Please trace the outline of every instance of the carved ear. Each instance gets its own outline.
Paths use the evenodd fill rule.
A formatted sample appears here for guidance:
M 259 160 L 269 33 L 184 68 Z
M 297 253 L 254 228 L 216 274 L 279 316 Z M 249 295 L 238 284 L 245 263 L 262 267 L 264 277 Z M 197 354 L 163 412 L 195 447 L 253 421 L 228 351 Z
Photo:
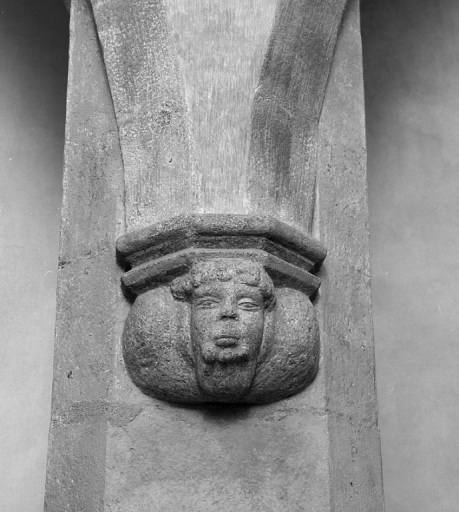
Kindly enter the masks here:
M 191 296 L 192 286 L 190 281 L 188 275 L 184 276 L 181 276 L 173 280 L 170 286 L 170 288 L 172 295 L 176 300 L 184 302 L 189 300 L 190 296 Z

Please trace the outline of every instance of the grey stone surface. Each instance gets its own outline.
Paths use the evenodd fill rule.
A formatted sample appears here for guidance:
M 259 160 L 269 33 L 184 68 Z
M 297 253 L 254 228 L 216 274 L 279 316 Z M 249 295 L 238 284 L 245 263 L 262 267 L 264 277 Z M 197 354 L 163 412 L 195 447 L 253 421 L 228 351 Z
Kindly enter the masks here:
M 272 281 L 260 265 L 251 261 L 234 258 L 203 261 L 192 266 L 189 273 L 172 281 L 172 293 L 168 286 L 162 286 L 140 295 L 135 301 L 126 324 L 124 335 L 124 350 L 126 363 L 131 376 L 140 387 L 158 397 L 178 402 L 231 402 L 254 403 L 273 401 L 289 396 L 305 388 L 317 374 L 319 359 L 319 331 L 314 309 L 308 297 L 301 292 L 288 288 L 275 289 Z
M 325 390 L 330 446 L 330 471 L 331 493 L 330 510 L 342 511 L 379 512 L 384 510 L 382 475 L 375 383 L 374 343 L 370 291 L 369 241 L 367 194 L 363 83 L 361 64 L 361 41 L 359 33 L 359 21 L 358 2 L 351 2 L 347 15 L 347 21 L 341 33 L 329 82 L 319 127 L 320 138 L 318 187 L 319 193 L 317 230 L 328 251 L 326 263 L 318 274 L 322 283 L 316 306 L 320 321 L 323 355 L 323 370 L 327 377 Z
M 190 247 L 251 248 L 263 249 L 269 252 L 271 247 L 268 242 L 284 250 L 282 254 L 285 260 L 295 264 L 302 261 L 298 266 L 308 270 L 322 263 L 326 255 L 326 248 L 306 232 L 295 228 L 271 216 L 232 214 L 186 214 L 147 227 L 143 229 L 130 232 L 118 239 L 117 244 L 117 250 L 123 260 L 132 265 L 137 265 L 152 257 L 157 257 Z M 236 242 L 231 244 L 232 236 Z M 218 240 L 223 241 L 218 245 Z M 300 260 L 299 256 L 305 259 Z M 260 243 L 255 243 L 260 239 Z
M 142 293 L 162 282 L 166 282 L 176 275 L 187 270 L 198 261 L 234 258 L 250 260 L 262 265 L 270 274 L 277 284 L 281 286 L 289 286 L 294 289 L 298 289 L 311 296 L 319 289 L 320 279 L 298 266 L 292 264 L 264 250 L 254 249 L 196 249 L 192 248 L 161 257 L 155 260 L 147 261 L 127 272 L 122 279 L 124 285 L 128 291 L 135 295 Z M 227 240 L 217 240 L 218 244 L 233 245 L 236 241 L 232 239 L 229 244 Z M 206 240 L 206 245 L 210 242 L 214 245 L 214 240 Z M 269 246 L 268 251 L 272 252 L 273 247 Z M 285 251 L 281 251 L 282 254 L 285 258 Z M 248 240 L 242 240 L 242 245 Z M 306 262 L 309 267 L 311 262 Z
M 188 271 L 190 267 L 198 261 L 219 258 L 236 258 L 255 261 L 265 267 L 278 286 L 290 286 L 312 296 L 319 288 L 320 280 L 311 273 L 319 267 L 326 255 L 326 247 L 309 235 L 269 216 L 262 216 L 235 214 L 194 214 L 181 216 L 123 235 L 117 242 L 117 251 L 120 262 L 132 268 L 123 277 L 123 283 L 129 292 L 136 295 L 152 288 L 159 283 L 170 281 L 175 275 Z
M 251 140 L 248 171 L 248 186 L 250 203 L 266 213 L 276 212 L 283 220 L 294 223 L 311 232 L 316 214 L 316 181 L 319 168 L 317 164 L 319 124 L 339 31 L 348 0 L 309 0 L 305 1 L 281 0 L 278 4 L 272 30 L 269 36 L 268 46 L 253 101 L 251 116 Z
M 68 96 L 61 242 L 59 259 L 58 294 L 51 425 L 49 443 L 45 506 L 47 512 L 81 511 L 100 512 L 104 510 L 105 465 L 107 421 L 111 420 L 115 400 L 110 400 L 110 396 L 116 340 L 121 337 L 123 321 L 128 311 L 119 284 L 122 272 L 116 263 L 115 240 L 124 231 L 123 184 L 121 157 L 111 101 L 93 22 L 86 3 L 75 1 L 72 5 Z
M 73 510 L 132 512 L 140 510 L 177 511 L 335 511 L 382 512 L 379 448 L 374 393 L 372 340 L 368 283 L 365 174 L 358 3 L 353 1 L 340 34 L 336 59 L 331 73 L 319 129 L 320 139 L 313 135 L 308 143 L 317 144 L 319 159 L 312 232 L 331 249 L 319 273 L 323 286 L 315 300 L 322 337 L 321 363 L 315 381 L 301 393 L 274 403 L 258 405 L 173 405 L 142 393 L 128 375 L 122 353 L 122 327 L 129 305 L 120 290 L 121 269 L 115 265 L 114 241 L 124 232 L 168 218 L 193 204 L 186 157 L 181 170 L 186 178 L 179 179 L 164 159 L 150 173 L 142 174 L 134 194 L 126 194 L 129 211 L 124 224 L 122 164 L 117 143 L 117 130 L 87 2 L 73 0 L 72 91 L 81 93 L 69 98 L 75 114 L 69 118 L 69 150 L 73 160 L 66 177 L 76 179 L 66 198 L 66 222 L 74 222 L 78 244 L 64 224 L 64 238 L 76 257 L 63 248 L 66 263 L 62 271 L 53 409 L 55 413 L 51 437 L 46 510 L 54 512 Z M 125 23 L 119 33 L 110 29 L 112 7 L 126 7 L 127 3 L 96 2 L 104 12 L 95 13 L 104 38 L 124 34 L 145 50 L 143 37 L 155 29 L 154 45 L 160 45 L 159 63 L 168 49 L 169 39 L 162 37 L 164 26 L 155 27 L 153 11 L 142 11 L 152 3 L 134 1 L 123 13 Z M 134 58 L 139 67 L 124 69 L 125 55 L 105 55 L 108 68 L 115 58 L 111 81 L 131 71 L 129 86 L 141 91 L 149 61 Z M 174 149 L 182 112 L 178 111 L 177 125 L 163 129 L 159 157 L 169 156 L 168 148 Z M 280 218 L 298 226 L 301 221 L 292 214 L 305 195 L 298 189 Z M 140 134 L 135 126 L 129 131 L 135 108 L 119 109 L 123 113 L 121 134 Z M 167 286 L 153 289 L 174 307 L 189 307 L 173 298 Z M 176 69 L 173 64 L 159 87 L 159 99 L 164 98 Z M 274 213 L 273 199 L 267 213 L 258 199 L 250 205 L 258 214 Z M 337 22 L 332 10 L 317 9 L 310 13 Z M 147 169 L 148 153 L 138 153 L 138 170 Z M 141 109 L 140 120 L 161 111 Z M 298 136 L 298 145 L 305 141 L 294 122 L 292 129 Z M 132 188 L 134 174 L 125 174 Z M 276 290 L 278 305 L 282 303 L 281 292 Z M 293 146 L 295 154 L 301 154 L 299 145 Z M 239 174 L 229 168 L 232 179 Z M 152 95 L 153 87 L 143 92 Z
M 311 231 L 314 216 L 318 125 L 339 28 L 347 1 L 297 0 L 254 0 L 249 4 L 244 0 L 234 0 L 230 3 L 190 3 L 185 0 L 131 0 L 128 4 L 123 0 L 91 0 L 106 65 L 119 130 L 125 173 L 126 195 L 126 217 L 128 230 L 141 228 L 183 213 L 195 212 L 271 214 L 306 231 Z M 236 97 L 244 107 L 241 112 L 235 101 Z
M 123 339 L 124 355 L 128 370 L 135 383 L 145 391 L 159 398 L 186 403 L 213 402 L 260 403 L 281 399 L 304 389 L 316 377 L 319 360 L 319 332 L 314 309 L 308 297 L 317 293 L 320 281 L 308 271 L 318 267 L 326 256 L 325 248 L 310 236 L 268 216 L 216 214 L 181 216 L 125 235 L 116 242 L 119 259 L 133 266 L 122 279 L 127 291 L 137 296 L 126 324 Z M 183 303 L 178 306 L 170 297 Z
M 325 416 L 304 406 L 303 401 L 295 397 L 275 404 L 254 407 L 209 405 L 197 407 L 178 407 L 163 402 L 147 407 L 125 428 L 108 426 L 109 450 L 107 461 L 107 471 L 110 475 L 106 490 L 107 510 L 119 512 L 132 512 L 139 509 L 177 512 L 202 511 L 254 511 L 259 512 L 288 510 L 294 512 L 331 510 L 329 500 L 327 420 Z

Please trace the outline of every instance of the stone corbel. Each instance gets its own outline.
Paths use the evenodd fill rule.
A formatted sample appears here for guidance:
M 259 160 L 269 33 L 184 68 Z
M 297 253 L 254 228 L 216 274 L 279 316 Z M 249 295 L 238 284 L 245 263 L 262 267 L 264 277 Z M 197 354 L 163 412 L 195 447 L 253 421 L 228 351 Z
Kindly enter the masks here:
M 123 284 L 134 300 L 123 334 L 124 359 L 131 378 L 143 391 L 161 399 L 185 403 L 218 402 L 241 403 L 260 403 L 273 401 L 290 396 L 306 388 L 314 379 L 318 371 L 320 350 L 318 325 L 311 299 L 319 288 L 320 281 L 313 273 L 325 258 L 326 250 L 316 239 L 268 216 L 225 214 L 182 215 L 128 234 L 118 240 L 117 249 L 120 259 L 129 269 L 123 277 Z

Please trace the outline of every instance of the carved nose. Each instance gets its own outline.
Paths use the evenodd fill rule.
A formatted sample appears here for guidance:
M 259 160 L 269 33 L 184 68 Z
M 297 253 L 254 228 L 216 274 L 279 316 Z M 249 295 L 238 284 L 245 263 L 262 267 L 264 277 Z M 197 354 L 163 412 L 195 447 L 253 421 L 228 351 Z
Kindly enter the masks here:
M 232 318 L 234 319 L 238 317 L 237 309 L 236 305 L 231 303 L 227 303 L 222 307 L 221 314 L 221 318 Z

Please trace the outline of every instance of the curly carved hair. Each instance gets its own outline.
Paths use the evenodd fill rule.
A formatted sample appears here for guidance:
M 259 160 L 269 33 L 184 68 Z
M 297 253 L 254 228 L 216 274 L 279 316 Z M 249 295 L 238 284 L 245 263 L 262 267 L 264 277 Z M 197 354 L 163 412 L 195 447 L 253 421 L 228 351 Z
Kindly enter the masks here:
M 250 286 L 257 287 L 262 295 L 265 309 L 271 309 L 275 304 L 274 286 L 271 279 L 261 265 L 252 261 L 239 259 L 220 259 L 205 261 L 194 263 L 188 273 L 173 280 L 171 284 L 171 292 L 175 299 L 182 301 L 190 301 L 194 291 L 202 284 L 217 281 L 226 282 L 232 280 L 236 282 Z

